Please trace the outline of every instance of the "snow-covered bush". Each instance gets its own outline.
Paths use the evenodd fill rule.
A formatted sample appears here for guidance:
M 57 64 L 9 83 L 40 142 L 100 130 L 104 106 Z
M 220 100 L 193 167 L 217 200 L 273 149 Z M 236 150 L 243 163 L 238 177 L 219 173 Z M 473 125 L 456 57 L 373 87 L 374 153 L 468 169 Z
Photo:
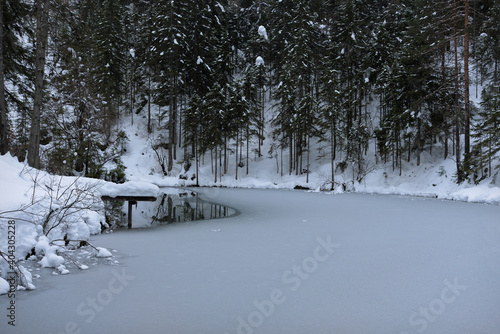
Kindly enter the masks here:
M 99 233 L 102 225 L 105 225 L 105 219 L 102 214 L 104 207 L 97 190 L 100 182 L 78 177 L 66 177 L 43 174 L 35 170 L 30 170 L 26 172 L 32 180 L 33 184 L 31 188 L 31 200 L 28 210 L 25 210 L 26 219 L 36 225 L 41 227 L 41 234 L 47 236 L 51 233 L 51 239 L 61 238 L 66 237 L 70 239 L 86 239 L 92 234 Z

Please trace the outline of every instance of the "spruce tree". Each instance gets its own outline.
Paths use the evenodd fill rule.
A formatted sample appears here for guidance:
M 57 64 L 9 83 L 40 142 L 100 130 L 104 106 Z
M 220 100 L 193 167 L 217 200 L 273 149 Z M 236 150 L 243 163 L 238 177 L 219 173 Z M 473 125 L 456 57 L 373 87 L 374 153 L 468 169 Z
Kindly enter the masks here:
M 2 0 L 1 5 L 1 46 L 0 93 L 0 154 L 4 154 L 9 150 L 21 159 L 25 157 L 28 138 L 29 125 L 27 120 L 30 108 L 26 102 L 32 93 L 31 80 L 20 80 L 29 78 L 31 70 L 29 66 L 31 54 L 27 45 L 21 40 L 32 38 L 32 28 L 30 24 L 30 6 L 25 2 L 18 0 Z M 17 112 L 18 118 L 9 117 L 9 112 Z
M 30 166 L 36 168 L 40 168 L 40 125 L 43 104 L 44 82 L 46 55 L 46 51 L 48 40 L 48 36 L 49 26 L 48 26 L 50 6 L 50 0 L 38 0 L 36 8 L 37 27 L 36 28 L 36 43 L 35 66 L 35 86 L 32 117 L 31 118 L 31 124 L 27 159 Z

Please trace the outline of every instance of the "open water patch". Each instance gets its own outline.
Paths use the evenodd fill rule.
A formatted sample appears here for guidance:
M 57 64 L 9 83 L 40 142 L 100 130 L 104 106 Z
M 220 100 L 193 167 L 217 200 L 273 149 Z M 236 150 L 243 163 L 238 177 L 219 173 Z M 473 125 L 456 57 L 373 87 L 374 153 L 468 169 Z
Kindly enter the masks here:
M 198 193 L 190 190 L 177 188 L 161 188 L 161 193 L 154 202 L 138 202 L 132 206 L 132 228 L 141 228 L 158 226 L 179 223 L 187 223 L 212 219 L 223 218 L 233 216 L 238 214 L 237 210 L 226 206 L 201 199 Z

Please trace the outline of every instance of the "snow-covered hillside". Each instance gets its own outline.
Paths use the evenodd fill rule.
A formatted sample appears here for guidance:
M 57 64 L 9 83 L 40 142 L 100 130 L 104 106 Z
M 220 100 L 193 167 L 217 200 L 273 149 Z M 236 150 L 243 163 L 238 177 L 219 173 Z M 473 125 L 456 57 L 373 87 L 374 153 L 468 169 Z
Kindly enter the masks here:
M 348 168 L 342 173 L 336 171 L 335 180 L 339 184 L 333 192 L 337 193 L 346 191 L 355 192 L 425 196 L 464 201 L 492 203 L 500 203 L 500 177 L 487 178 L 475 185 L 469 183 L 457 184 L 455 174 L 456 164 L 452 157 L 444 160 L 437 153 L 433 156 L 423 152 L 420 167 L 414 162 L 404 163 L 400 174 L 399 168 L 393 169 L 391 163 L 383 164 L 375 164 L 375 156 L 372 149 L 367 156 L 368 173 L 360 183 L 352 181 L 353 177 Z M 217 186 L 247 188 L 292 189 L 297 186 L 308 188 L 314 191 L 330 191 L 331 168 L 327 158 L 320 158 L 318 154 L 311 156 L 310 174 L 308 183 L 306 174 L 299 175 L 289 174 L 285 167 L 282 176 L 280 169 L 281 165 L 277 158 L 268 156 L 271 139 L 266 139 L 264 143 L 262 157 L 251 156 L 249 167 L 249 174 L 246 176 L 246 168 L 239 168 L 237 181 L 235 177 L 236 161 L 230 160 L 227 174 L 223 174 L 215 184 L 210 161 L 210 152 L 205 155 L 205 163 L 199 167 L 199 186 Z M 133 126 L 129 119 L 124 121 L 124 127 L 129 138 L 126 155 L 122 158 L 126 168 L 126 176 L 128 180 L 144 181 L 153 183 L 161 187 L 194 185 L 195 168 L 194 162 L 187 173 L 183 168 L 183 156 L 179 156 L 170 176 L 163 176 L 156 155 L 152 148 L 151 140 L 145 129 L 144 119 L 136 119 Z M 179 178 L 180 175 L 186 176 L 188 180 Z M 271 109 L 266 117 L 271 118 Z M 272 130 L 268 126 L 267 133 Z M 154 132 L 153 137 L 159 134 Z

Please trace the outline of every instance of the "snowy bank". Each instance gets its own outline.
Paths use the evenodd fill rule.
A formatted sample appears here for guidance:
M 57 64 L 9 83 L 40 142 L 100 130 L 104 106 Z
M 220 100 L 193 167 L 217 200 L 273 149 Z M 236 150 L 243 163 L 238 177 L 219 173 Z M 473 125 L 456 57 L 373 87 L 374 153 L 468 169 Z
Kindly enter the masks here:
M 311 157 L 309 181 L 306 174 L 290 174 L 286 162 L 281 171 L 277 157 L 263 156 L 250 158 L 248 165 L 249 171 L 246 175 L 246 160 L 243 168 L 237 167 L 233 157 L 229 160 L 227 173 L 220 175 L 220 168 L 216 183 L 210 160 L 210 154 L 206 155 L 205 164 L 200 164 L 198 185 L 202 187 L 215 187 L 263 189 L 282 189 L 307 188 L 313 191 L 324 191 L 333 193 L 352 192 L 380 194 L 388 194 L 431 197 L 461 201 L 500 204 L 500 177 L 486 178 L 477 185 L 467 183 L 457 184 L 455 176 L 456 162 L 450 158 L 445 160 L 436 154 L 433 156 L 424 151 L 421 156 L 421 164 L 403 162 L 401 175 L 398 167 L 393 170 L 391 161 L 385 164 L 369 161 L 366 166 L 369 171 L 360 182 L 353 182 L 352 167 L 341 171 L 337 168 L 335 175 L 335 187 L 331 192 L 331 163 L 325 163 L 325 158 Z M 125 172 L 128 180 L 154 184 L 160 187 L 186 187 L 196 185 L 196 168 L 193 162 L 188 171 L 184 170 L 184 165 L 179 162 L 173 164 L 173 169 L 170 176 L 163 176 L 155 154 L 151 147 L 151 141 L 144 129 L 146 125 L 140 120 L 132 125 L 124 125 L 131 141 L 127 143 L 127 152 L 122 158 L 126 168 Z M 267 152 L 270 144 L 266 140 L 262 151 Z M 238 169 L 238 176 L 236 179 L 236 169 Z
M 107 183 L 102 186 L 99 190 L 102 196 L 108 196 L 113 198 L 120 196 L 141 196 L 156 197 L 160 195 L 160 190 L 158 186 L 150 183 L 138 181 L 132 181 L 130 182 L 126 182 L 122 184 Z
M 108 227 L 106 221 L 103 202 L 100 197 L 99 188 L 106 185 L 105 181 L 86 178 L 51 175 L 45 172 L 31 168 L 21 163 L 15 158 L 9 155 L 0 157 L 0 206 L 0 251 L 8 254 L 7 233 L 15 233 L 15 249 L 10 251 L 15 255 L 16 269 L 19 275 L 26 278 L 21 288 L 34 289 L 30 273 L 20 264 L 26 262 L 31 266 L 57 268 L 62 275 L 69 272 L 64 266 L 72 263 L 70 257 L 63 254 L 70 248 L 80 247 L 80 242 L 87 242 L 91 235 L 100 234 L 103 227 Z M 4 259 L 0 259 L 0 277 L 5 277 L 9 267 Z M 87 266 L 77 264 L 80 269 Z M 27 261 L 23 260 L 27 257 L 31 258 Z

